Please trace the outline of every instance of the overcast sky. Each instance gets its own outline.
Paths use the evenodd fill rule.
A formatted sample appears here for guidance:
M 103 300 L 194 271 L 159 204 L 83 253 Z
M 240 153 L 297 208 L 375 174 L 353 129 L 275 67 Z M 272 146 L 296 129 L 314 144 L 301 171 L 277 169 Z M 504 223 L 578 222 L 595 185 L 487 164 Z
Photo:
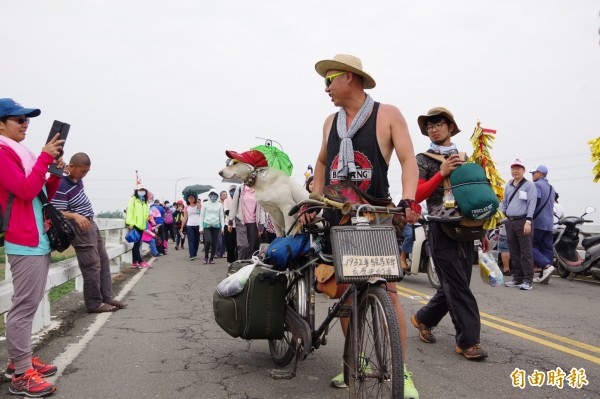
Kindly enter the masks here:
M 549 179 L 559 193 L 568 214 L 580 214 L 588 204 L 599 209 L 593 219 L 600 221 L 600 183 L 593 183 L 588 140 L 600 136 L 600 3 L 596 0 L 478 1 L 416 0 L 322 2 L 318 0 L 288 1 L 157 1 L 153 0 L 3 1 L 0 34 L 3 61 L 0 97 L 11 97 L 28 107 L 39 107 L 43 113 L 31 123 L 24 144 L 38 154 L 55 119 L 72 124 L 65 157 L 82 150 L 92 157 L 92 170 L 84 182 L 96 212 L 124 209 L 134 186 L 137 169 L 143 182 L 158 198 L 172 201 L 185 185 L 199 183 L 225 189 L 217 173 L 225 165 L 225 149 L 244 151 L 270 138 L 279 142 L 295 164 L 293 177 L 301 184 L 307 165 L 315 162 L 320 143 L 323 120 L 336 110 L 324 91 L 323 79 L 314 71 L 314 62 L 345 52 L 362 58 L 364 69 L 378 82 L 370 93 L 376 101 L 396 105 L 406 117 L 417 153 L 427 150 L 430 141 L 418 131 L 417 117 L 436 105 L 451 109 L 462 131 L 454 140 L 461 150 L 471 152 L 469 138 L 479 118 L 484 126 L 498 131 L 492 155 L 505 179 L 509 179 L 509 162 L 519 156 L 531 170 L 541 163 L 550 168 Z M 399 161 L 393 157 L 389 174 L 393 197 L 401 192 Z

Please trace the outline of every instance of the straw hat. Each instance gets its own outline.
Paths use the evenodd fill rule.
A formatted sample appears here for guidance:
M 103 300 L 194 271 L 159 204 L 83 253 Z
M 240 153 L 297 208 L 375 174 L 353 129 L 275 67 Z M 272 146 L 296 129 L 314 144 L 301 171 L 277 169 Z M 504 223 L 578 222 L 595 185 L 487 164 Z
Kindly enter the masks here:
M 418 117 L 418 124 L 423 135 L 428 136 L 426 128 L 426 124 L 428 119 L 435 116 L 441 115 L 445 117 L 450 123 L 454 125 L 454 130 L 450 133 L 452 137 L 461 131 L 455 121 L 453 115 L 450 111 L 443 107 L 435 107 L 428 111 L 427 115 L 422 115 Z
M 376 84 L 373 78 L 367 73 L 363 69 L 361 60 L 355 56 L 344 54 L 336 54 L 332 60 L 321 60 L 315 64 L 315 68 L 318 74 L 325 78 L 328 70 L 349 71 L 361 76 L 364 78 L 364 88 L 369 89 L 374 88 Z

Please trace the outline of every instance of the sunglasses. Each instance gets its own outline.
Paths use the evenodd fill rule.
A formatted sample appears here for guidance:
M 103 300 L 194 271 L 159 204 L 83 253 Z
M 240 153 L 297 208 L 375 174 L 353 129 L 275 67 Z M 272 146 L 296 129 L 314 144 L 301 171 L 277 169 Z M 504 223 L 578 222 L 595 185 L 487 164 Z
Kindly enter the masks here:
M 340 73 L 333 74 L 326 77 L 325 78 L 325 84 L 327 88 L 329 88 L 334 78 L 342 75 L 346 73 L 347 72 L 338 72 Z
M 11 120 L 21 125 L 26 123 L 29 124 L 30 118 L 28 117 L 23 116 L 20 116 L 16 117 L 10 117 L 6 119 Z

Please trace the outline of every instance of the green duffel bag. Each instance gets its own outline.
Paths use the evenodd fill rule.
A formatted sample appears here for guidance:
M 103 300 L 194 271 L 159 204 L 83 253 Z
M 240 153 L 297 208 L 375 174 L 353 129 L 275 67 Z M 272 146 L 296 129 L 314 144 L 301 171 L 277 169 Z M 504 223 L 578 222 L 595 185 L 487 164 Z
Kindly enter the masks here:
M 486 176 L 485 171 L 482 166 L 476 163 L 465 163 L 453 171 L 450 175 L 450 184 L 457 206 L 464 217 L 477 221 L 483 221 L 493 217 L 496 213 L 499 206 L 499 201 Z
M 240 337 L 244 339 L 283 339 L 286 303 L 287 281 L 286 276 L 262 268 L 258 265 L 252 272 L 242 291 L 238 295 L 231 297 L 224 297 L 216 290 L 213 296 L 213 307 L 215 320 L 222 329 L 233 337 Z

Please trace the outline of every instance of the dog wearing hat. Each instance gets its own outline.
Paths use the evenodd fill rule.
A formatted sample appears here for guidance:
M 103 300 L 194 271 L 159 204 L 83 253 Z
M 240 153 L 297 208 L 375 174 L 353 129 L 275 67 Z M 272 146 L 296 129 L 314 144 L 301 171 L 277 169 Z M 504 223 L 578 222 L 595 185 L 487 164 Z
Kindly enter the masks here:
M 226 151 L 227 158 L 236 160 L 220 171 L 219 175 L 226 179 L 239 179 L 248 186 L 254 188 L 257 202 L 268 212 L 272 219 L 278 237 L 284 236 L 294 222 L 295 218 L 287 215 L 297 202 L 308 199 L 308 192 L 282 171 L 268 166 L 267 160 L 261 152 L 254 150 L 241 153 L 233 151 Z

